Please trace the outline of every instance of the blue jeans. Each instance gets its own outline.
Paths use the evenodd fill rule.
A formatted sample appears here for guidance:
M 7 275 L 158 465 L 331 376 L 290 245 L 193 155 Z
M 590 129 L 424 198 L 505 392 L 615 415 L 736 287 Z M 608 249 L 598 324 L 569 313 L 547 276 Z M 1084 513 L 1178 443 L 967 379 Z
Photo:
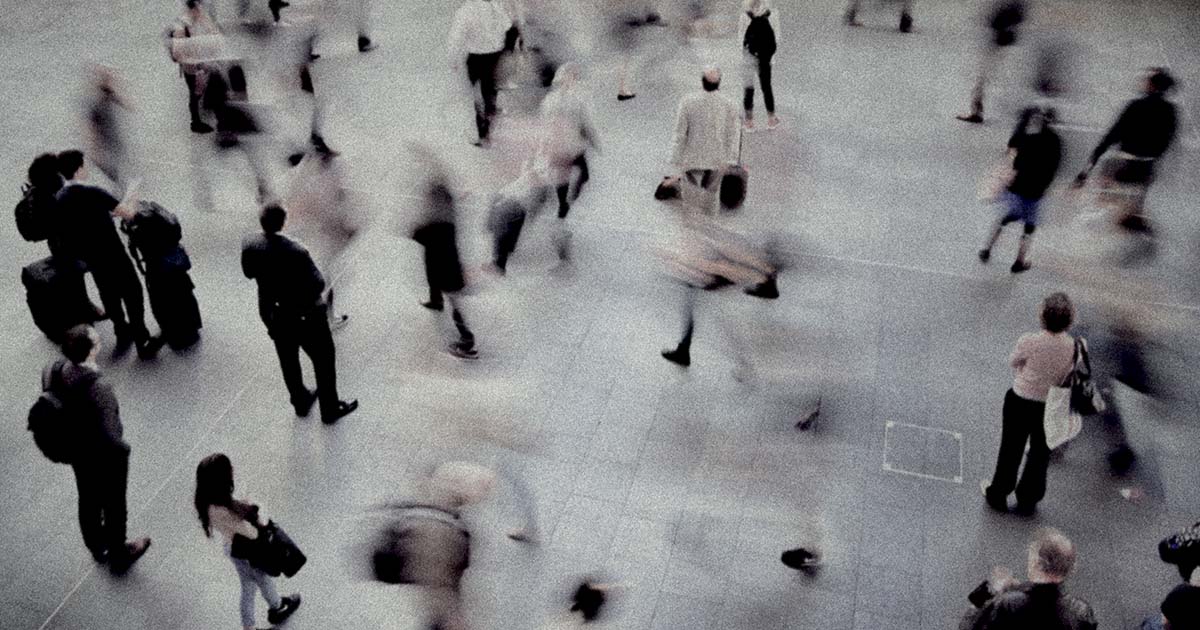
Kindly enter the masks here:
M 241 620 L 243 628 L 251 628 L 255 626 L 255 589 L 258 589 L 271 608 L 277 608 L 281 605 L 282 601 L 276 590 L 273 578 L 258 569 L 251 566 L 247 560 L 230 557 L 237 571 L 241 583 L 240 610 Z
M 1155 614 L 1146 618 L 1139 627 L 1139 630 L 1164 630 L 1163 620 L 1161 615 Z

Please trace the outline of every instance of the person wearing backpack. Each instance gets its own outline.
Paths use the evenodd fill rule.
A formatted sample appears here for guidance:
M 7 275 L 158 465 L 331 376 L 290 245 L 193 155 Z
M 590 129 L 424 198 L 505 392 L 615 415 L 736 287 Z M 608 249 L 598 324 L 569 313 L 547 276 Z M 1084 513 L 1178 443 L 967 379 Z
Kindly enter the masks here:
M 255 590 L 259 591 L 270 606 L 267 620 L 273 625 L 281 624 L 294 613 L 302 602 L 298 593 L 282 597 L 277 592 L 274 579 L 264 571 L 252 565 L 248 559 L 235 556 L 235 549 L 243 539 L 251 541 L 258 539 L 260 528 L 265 527 L 268 521 L 262 516 L 260 507 L 234 498 L 233 468 L 230 460 L 225 454 L 215 453 L 204 458 L 197 466 L 194 505 L 204 533 L 209 538 L 215 529 L 223 537 L 225 551 L 234 565 L 240 580 L 240 617 L 243 630 L 255 630 Z
M 30 413 L 29 426 L 39 447 L 55 463 L 69 463 L 74 471 L 78 493 L 78 516 L 85 545 L 98 563 L 106 563 L 113 574 L 124 574 L 149 548 L 151 541 L 146 536 L 129 542 L 126 537 L 127 511 L 126 500 L 130 446 L 124 439 L 118 404 L 112 386 L 103 379 L 95 362 L 101 346 L 98 334 L 91 326 L 80 324 L 66 332 L 62 347 L 64 357 L 53 362 L 43 372 L 43 393 Z
M 161 337 L 168 346 L 177 351 L 193 345 L 199 340 L 202 321 L 194 293 L 194 285 L 188 272 L 191 268 L 190 258 L 181 244 L 182 232 L 177 216 L 156 203 L 142 200 L 138 204 L 138 211 L 122 222 L 122 230 L 128 235 L 130 252 L 137 266 L 144 276 L 151 309 L 162 331 Z
M 744 125 L 747 130 L 754 130 L 753 114 L 755 89 L 754 82 L 756 74 L 762 90 L 764 105 L 768 114 L 768 129 L 773 129 L 778 126 L 779 120 L 776 114 L 771 72 L 773 56 L 777 49 L 779 34 L 779 20 L 770 0 L 745 0 L 739 19 L 738 31 L 741 35 L 743 55 L 744 108 L 745 112 Z

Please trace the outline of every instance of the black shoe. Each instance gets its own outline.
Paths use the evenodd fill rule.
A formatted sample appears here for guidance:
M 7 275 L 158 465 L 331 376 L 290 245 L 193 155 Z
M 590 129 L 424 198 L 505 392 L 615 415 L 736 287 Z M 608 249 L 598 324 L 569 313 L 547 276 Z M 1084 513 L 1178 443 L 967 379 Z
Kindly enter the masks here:
M 118 334 L 115 342 L 113 348 L 111 355 L 113 359 L 119 359 L 126 355 L 130 349 L 134 347 L 135 343 L 133 337 L 127 334 Z
M 298 152 L 292 154 L 288 156 L 287 161 L 291 167 L 298 166 L 303 159 L 305 154 L 302 152 Z
M 213 131 L 213 127 L 202 121 L 197 120 L 191 122 L 190 128 L 193 133 L 202 134 L 206 134 Z
M 292 595 L 281 598 L 281 602 L 278 608 L 272 608 L 268 610 L 268 621 L 273 625 L 282 624 L 297 610 L 301 603 L 301 596 L 297 593 Z
M 1012 513 L 1022 516 L 1033 516 L 1037 510 L 1036 503 L 1029 504 L 1018 501 L 1017 505 L 1012 509 Z
M 1030 269 L 1031 268 L 1031 264 L 1025 261 L 1017 260 L 1012 265 L 1010 268 L 1011 273 L 1016 274 L 1021 273 Z
M 357 400 L 340 401 L 335 409 L 331 413 L 322 412 L 322 423 L 332 425 L 344 417 L 352 413 L 357 409 L 359 404 Z
M 368 37 L 360 36 L 357 41 L 358 48 L 361 53 L 370 52 L 379 46 Z
M 637 94 L 617 94 L 617 101 L 626 101 L 635 98 Z
M 902 33 L 911 33 L 913 21 L 911 16 L 904 12 L 901 16 L 899 24 L 899 31 Z
M 678 350 L 664 350 L 661 354 L 665 359 L 680 366 L 685 367 L 690 366 L 690 352 L 686 351 L 682 351 Z
M 273 20 L 278 23 L 281 18 L 280 11 L 284 8 L 290 6 L 290 3 L 282 0 L 270 0 L 268 3 L 268 7 L 272 14 Z
M 165 342 L 161 337 L 150 337 L 137 344 L 137 353 L 140 360 L 147 360 L 155 358 Z
M 770 275 L 767 280 L 751 288 L 743 291 L 748 295 L 765 299 L 776 299 L 780 296 L 774 275 Z
M 451 355 L 461 359 L 470 360 L 478 359 L 478 352 L 474 349 L 473 345 L 466 345 L 462 343 L 453 343 L 448 346 L 447 350 Z
M 985 499 L 985 503 L 993 510 L 999 512 L 1004 513 L 1008 512 L 1007 502 L 997 502 L 988 494 L 989 485 L 986 480 L 980 480 L 980 488 L 982 495 Z
M 785 551 L 781 554 L 780 560 L 787 567 L 798 570 L 804 570 L 813 568 L 819 564 L 819 556 L 813 552 L 803 548 L 798 548 Z
M 111 572 L 116 575 L 121 575 L 127 572 L 146 552 L 151 544 L 150 538 L 142 538 L 125 544 L 124 553 L 118 558 L 112 558 L 110 553 L 110 558 L 109 567 Z
M 304 399 L 297 401 L 293 401 L 293 404 L 297 417 L 307 417 L 318 398 L 316 391 L 309 391 Z
M 1136 455 L 1128 445 L 1121 445 L 1107 455 L 1107 460 L 1111 471 L 1117 475 L 1125 475 L 1131 470 L 1136 460 Z
M 231 134 L 220 137 L 217 141 L 218 147 L 227 149 L 235 147 L 239 145 L 239 141 L 237 137 Z
M 956 115 L 955 119 L 965 122 L 976 124 L 982 124 L 984 121 L 982 115 L 978 113 L 972 113 L 968 115 Z
M 440 312 L 444 310 L 444 302 L 440 301 L 435 301 L 432 300 L 428 301 L 419 302 L 421 306 L 427 309 Z
M 990 260 L 990 249 L 981 249 L 978 253 L 978 257 L 981 262 L 986 263 Z
M 109 559 L 109 552 L 105 549 L 100 550 L 95 550 L 91 552 L 93 558 L 96 563 L 101 564 L 106 564 Z

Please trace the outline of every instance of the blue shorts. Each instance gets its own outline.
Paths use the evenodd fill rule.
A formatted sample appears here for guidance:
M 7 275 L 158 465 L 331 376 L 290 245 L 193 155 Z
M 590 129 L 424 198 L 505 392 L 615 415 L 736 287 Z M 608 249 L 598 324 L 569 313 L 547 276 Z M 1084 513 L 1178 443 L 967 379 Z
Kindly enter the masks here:
M 1005 214 L 1001 220 L 1001 225 L 1005 225 L 1018 221 L 1024 223 L 1027 233 L 1031 233 L 1038 223 L 1038 215 L 1041 199 L 1028 199 L 1006 190 L 1001 197 L 1005 210 Z

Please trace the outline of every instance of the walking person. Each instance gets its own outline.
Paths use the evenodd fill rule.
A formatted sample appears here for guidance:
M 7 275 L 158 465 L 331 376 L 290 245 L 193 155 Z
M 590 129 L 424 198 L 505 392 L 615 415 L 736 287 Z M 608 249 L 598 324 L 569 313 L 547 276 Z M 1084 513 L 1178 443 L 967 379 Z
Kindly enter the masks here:
M 1138 630 L 1195 630 L 1200 627 L 1200 571 L 1193 570 L 1189 579 L 1173 588 L 1161 603 L 1158 614 L 1147 617 L 1140 626 Z
M 468 326 L 462 313 L 461 303 L 462 293 L 466 285 L 457 242 L 455 197 L 447 177 L 443 174 L 434 176 L 427 185 L 425 196 L 425 212 L 410 236 L 424 248 L 424 265 L 429 288 L 429 300 L 421 303 L 423 307 L 438 312 L 442 311 L 446 301 L 450 303 L 452 320 L 460 338 L 447 346 L 447 352 L 461 359 L 478 359 L 474 335 Z
M 535 219 L 550 202 L 556 179 L 543 156 L 539 155 L 523 162 L 521 174 L 498 191 L 489 203 L 488 228 L 493 237 L 493 260 L 488 270 L 499 275 L 506 275 L 509 257 L 514 253 L 524 227 Z M 567 259 L 569 234 L 564 228 L 554 235 L 560 260 Z M 566 213 L 560 203 L 559 211 L 560 219 L 565 219 Z M 561 191 L 566 186 L 558 186 Z
M 756 75 L 761 86 L 764 106 L 768 114 L 768 129 L 773 129 L 779 125 L 779 119 L 775 112 L 775 102 L 772 81 L 772 64 L 779 40 L 779 19 L 776 11 L 770 0 L 745 0 L 739 19 L 738 32 L 742 41 L 743 59 L 742 71 L 744 86 L 744 124 L 747 131 L 755 128 L 753 114 Z
M 119 201 L 103 189 L 85 184 L 87 173 L 83 154 L 75 149 L 59 153 L 57 160 L 60 173 L 67 181 L 56 195 L 54 233 L 55 248 L 65 257 L 78 262 L 92 274 L 108 319 L 112 322 L 116 340 L 113 356 L 121 356 L 134 345 L 141 359 L 153 358 L 161 347 L 163 340 L 151 336 L 145 324 L 144 301 L 141 281 L 114 224 L 114 216 L 123 219 L 131 218 L 136 212 L 132 191 L 127 191 L 125 199 Z
M 720 94 L 721 70 L 711 66 L 702 73 L 702 92 L 687 94 L 681 100 L 677 110 L 675 130 L 672 142 L 672 164 L 684 172 L 685 193 L 689 187 L 697 191 L 698 195 L 683 195 L 684 203 L 695 207 L 704 214 L 716 214 L 721 169 L 736 163 L 740 128 L 735 105 Z
M 122 170 L 126 168 L 128 158 L 121 127 L 121 110 L 127 111 L 131 109 L 128 99 L 120 85 L 115 70 L 102 66 L 94 66 L 92 70 L 92 92 L 85 105 L 85 115 L 89 153 L 92 163 L 119 189 L 123 188 Z
M 1024 111 L 1008 143 L 1007 157 L 1011 160 L 1011 178 L 1001 196 L 1001 204 L 1004 210 L 978 257 L 984 263 L 989 261 L 992 250 L 1006 225 L 1019 221 L 1023 226 L 1017 256 L 1010 269 L 1012 273 L 1021 273 L 1029 269 L 1028 253 L 1032 236 L 1037 226 L 1041 202 L 1057 173 L 1062 157 L 1062 141 L 1051 126 L 1055 119 L 1054 109 L 1041 110 L 1032 108 Z
M 1017 630 L 1025 628 L 1075 630 L 1096 630 L 1098 626 L 1092 606 L 1079 597 L 1066 593 L 1063 585 L 1075 567 L 1077 552 L 1074 543 L 1059 530 L 1052 528 L 1045 528 L 1038 531 L 1027 550 L 1027 581 L 1017 581 L 1010 577 L 990 585 L 978 610 L 971 610 L 959 627 L 964 630 Z
M 176 45 L 177 40 L 188 38 L 220 35 L 220 31 L 201 0 L 185 0 L 183 13 L 168 30 L 166 43 L 171 59 L 179 65 L 179 73 L 184 78 L 188 91 L 188 107 L 190 118 L 190 128 L 193 133 L 203 134 L 212 132 L 213 128 L 201 118 L 201 100 L 205 90 L 207 79 L 213 70 L 210 66 L 199 60 L 190 59 L 181 52 Z
M 91 326 L 80 324 L 67 331 L 62 346 L 64 358 L 55 361 L 43 371 L 43 389 L 53 393 L 62 404 L 62 412 L 76 433 L 76 454 L 71 462 L 78 490 L 78 518 L 84 542 L 96 562 L 107 565 L 113 574 L 124 574 L 148 550 L 152 540 L 144 537 L 129 542 L 126 537 L 127 517 L 127 487 L 131 446 L 124 440 L 118 402 L 112 387 L 102 376 L 95 361 L 101 348 L 99 336 Z
M 1025 3 L 1021 0 L 995 0 L 987 14 L 987 25 L 992 35 L 985 44 L 981 54 L 979 68 L 971 96 L 971 108 L 969 113 L 956 116 L 958 120 L 978 124 L 983 123 L 984 103 L 984 93 L 986 85 L 995 71 L 1000 61 L 1003 49 L 1016 43 L 1019 27 L 1024 20 L 1026 9 Z
M 1051 387 L 1061 386 L 1075 366 L 1075 340 L 1067 332 L 1072 323 L 1074 312 L 1073 305 L 1066 294 L 1059 292 L 1050 295 L 1043 301 L 1040 316 L 1042 331 L 1021 335 L 1008 361 L 1014 372 L 1013 384 L 1006 394 L 1002 412 L 1001 442 L 991 483 L 980 481 L 988 507 L 1001 512 L 1008 511 L 1008 496 L 1016 491 L 1018 513 L 1031 514 L 1044 496 L 1050 451 L 1046 441 L 1044 425 L 1045 402 Z M 1018 483 L 1018 472 L 1024 455 L 1025 465 Z
M 278 204 L 269 204 L 261 211 L 260 222 L 263 232 L 246 239 L 243 245 L 241 264 L 244 275 L 257 282 L 259 314 L 276 348 L 284 380 L 297 415 L 306 418 L 315 402 L 319 402 L 322 423 L 331 424 L 358 409 L 358 400 L 342 401 L 338 395 L 335 353 L 324 297 L 326 282 L 306 248 L 281 233 L 287 218 L 287 212 Z M 299 357 L 302 349 L 312 360 L 317 389 L 313 393 L 303 382 Z
M 580 66 L 573 61 L 560 66 L 554 76 L 550 91 L 542 102 L 541 114 L 545 128 L 540 151 L 548 165 L 558 198 L 558 219 L 565 220 L 570 210 L 570 203 L 578 199 L 583 187 L 591 179 L 587 156 L 588 149 L 599 150 L 598 141 L 590 109 L 580 86 Z M 565 259 L 569 233 L 563 228 L 560 243 L 560 258 Z M 574 174 L 574 191 L 570 190 Z
M 912 16 L 912 0 L 896 0 L 896 4 L 900 5 L 900 17 L 898 30 L 902 33 L 907 33 L 911 32 L 913 23 Z M 858 27 L 862 25 L 857 16 L 863 0 L 851 0 L 845 12 L 843 20 L 848 26 Z
M 636 92 L 630 88 L 631 74 L 635 73 L 640 63 L 641 48 L 648 28 L 660 28 L 665 26 L 655 0 L 600 0 L 598 8 L 606 21 L 604 37 L 616 56 L 618 68 L 618 91 L 616 97 L 618 101 L 626 101 L 636 97 Z
M 233 497 L 234 487 L 233 466 L 225 454 L 217 453 L 206 457 L 197 465 L 194 504 L 204 535 L 211 538 L 214 530 L 222 536 L 226 555 L 230 557 L 240 580 L 240 619 L 243 630 L 255 630 L 255 591 L 259 592 L 269 605 L 268 620 L 273 626 L 284 623 L 302 603 L 298 593 L 282 597 L 278 594 L 274 580 L 270 575 L 252 565 L 247 559 L 235 556 L 240 538 L 250 542 L 259 538 L 259 529 L 266 526 L 267 522 L 258 506 Z
M 497 66 L 504 51 L 512 48 L 515 43 L 516 35 L 513 20 L 499 0 L 466 0 L 458 9 L 454 16 L 447 45 L 450 58 L 451 69 L 457 74 L 465 70 L 467 81 L 473 92 L 476 128 L 479 138 L 471 143 L 479 147 L 489 146 L 491 125 L 496 114 L 496 100 L 498 92 L 496 76 Z

